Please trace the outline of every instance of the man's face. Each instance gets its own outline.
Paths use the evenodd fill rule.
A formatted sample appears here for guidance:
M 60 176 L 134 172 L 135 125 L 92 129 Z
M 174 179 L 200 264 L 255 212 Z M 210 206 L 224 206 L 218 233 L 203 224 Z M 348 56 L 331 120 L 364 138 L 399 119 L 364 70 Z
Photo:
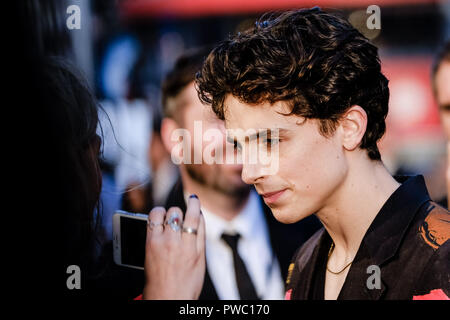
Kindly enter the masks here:
M 441 119 L 443 127 L 444 132 L 446 135 L 447 139 L 450 139 L 450 62 L 444 61 L 440 66 L 436 74 L 435 81 L 436 93 L 436 97 L 440 110 Z
M 191 154 L 192 164 L 183 164 L 191 177 L 198 182 L 217 191 L 237 196 L 246 196 L 250 188 L 241 180 L 242 165 L 234 164 L 225 164 L 225 159 L 227 150 L 226 145 L 227 144 L 225 130 L 224 122 L 216 117 L 210 107 L 202 104 L 199 99 L 193 81 L 175 98 L 184 105 L 182 119 L 182 127 L 188 130 L 192 139 L 191 144 Z M 205 162 L 204 154 L 212 154 L 221 149 L 223 153 L 224 164 L 217 163 L 209 164 Z M 214 139 L 200 143 L 193 143 L 196 138 L 197 142 L 204 138 L 204 133 L 212 130 L 217 134 Z M 195 164 L 193 159 L 197 158 L 202 159 L 201 164 Z M 228 147 L 228 152 L 233 152 L 232 148 Z M 201 132 L 199 129 L 199 124 L 201 124 Z M 197 129 L 194 127 L 197 123 Z M 201 135 L 197 135 L 200 131 Z M 233 157 L 234 155 L 227 155 Z
M 225 100 L 226 129 L 239 130 L 250 130 L 279 129 L 279 138 L 277 154 L 279 163 L 278 171 L 269 175 L 265 173 L 261 164 L 250 164 L 244 159 L 242 178 L 247 184 L 254 184 L 259 194 L 264 195 L 264 200 L 271 209 L 277 220 L 284 223 L 293 223 L 317 212 L 338 196 L 338 188 L 343 182 L 348 170 L 343 147 L 336 135 L 326 138 L 319 133 L 319 122 L 315 120 L 306 120 L 301 117 L 293 115 L 289 116 L 282 115 L 290 112 L 286 104 L 279 102 L 272 105 L 268 103 L 254 106 L 243 103 L 229 94 Z M 255 140 L 247 139 L 242 135 L 236 135 L 235 142 L 242 148 L 249 148 L 251 143 L 259 143 Z

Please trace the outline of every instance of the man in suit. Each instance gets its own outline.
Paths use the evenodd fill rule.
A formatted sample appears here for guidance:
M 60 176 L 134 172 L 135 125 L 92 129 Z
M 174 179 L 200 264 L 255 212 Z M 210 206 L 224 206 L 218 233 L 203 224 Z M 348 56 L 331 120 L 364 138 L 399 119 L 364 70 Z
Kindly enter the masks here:
M 206 227 L 206 273 L 200 299 L 282 299 L 284 295 L 284 281 L 287 275 L 289 262 L 297 247 L 306 241 L 321 226 L 314 216 L 297 223 L 285 225 L 277 221 L 252 186 L 246 184 L 241 180 L 242 165 L 238 164 L 206 163 L 204 157 L 210 149 L 212 157 L 221 152 L 227 156 L 235 156 L 233 148 L 225 148 L 227 144 L 224 123 L 216 117 L 210 108 L 200 102 L 194 84 L 195 74 L 200 68 L 209 51 L 205 48 L 187 52 L 179 58 L 173 69 L 164 80 L 162 90 L 162 102 L 164 116 L 161 127 L 161 137 L 166 148 L 171 154 L 173 160 L 179 163 L 180 179 L 170 193 L 165 208 L 177 207 L 186 212 L 187 197 L 191 194 L 196 194 L 200 200 Z M 179 141 L 174 138 L 180 129 L 190 137 L 182 154 L 178 151 Z M 216 135 L 212 142 L 205 142 L 204 135 L 208 130 L 214 130 Z M 199 137 L 204 143 L 198 143 Z

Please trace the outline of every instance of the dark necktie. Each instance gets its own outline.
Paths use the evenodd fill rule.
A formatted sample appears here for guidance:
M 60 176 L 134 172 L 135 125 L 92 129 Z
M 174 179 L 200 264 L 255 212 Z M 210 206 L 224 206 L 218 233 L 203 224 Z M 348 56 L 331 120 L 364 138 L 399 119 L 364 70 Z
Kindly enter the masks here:
M 237 249 L 238 241 L 240 237 L 240 234 L 232 235 L 226 234 L 222 234 L 222 238 L 232 250 L 234 267 L 235 271 L 235 275 L 240 297 L 241 300 L 257 300 L 259 299 L 256 293 L 256 291 L 248 272 L 243 261 L 239 255 Z

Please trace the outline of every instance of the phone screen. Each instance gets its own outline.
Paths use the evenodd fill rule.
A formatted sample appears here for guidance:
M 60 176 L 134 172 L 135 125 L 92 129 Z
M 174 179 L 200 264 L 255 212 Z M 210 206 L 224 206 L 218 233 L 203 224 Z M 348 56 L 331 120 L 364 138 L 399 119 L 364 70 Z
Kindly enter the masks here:
M 147 221 L 138 219 L 129 218 L 125 216 L 121 216 L 120 220 L 121 228 L 120 226 L 121 234 L 121 250 L 122 264 L 130 265 L 144 268 L 145 252 L 145 247 L 147 227 Z

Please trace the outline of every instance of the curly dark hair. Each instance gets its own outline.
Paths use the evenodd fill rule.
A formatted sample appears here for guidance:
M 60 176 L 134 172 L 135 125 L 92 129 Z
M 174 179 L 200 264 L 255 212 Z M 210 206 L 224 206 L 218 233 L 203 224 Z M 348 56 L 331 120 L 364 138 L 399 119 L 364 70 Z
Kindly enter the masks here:
M 309 119 L 319 119 L 321 135 L 332 135 L 340 118 L 351 105 L 360 105 L 368 115 L 367 129 L 360 145 L 361 149 L 366 149 L 370 158 L 374 160 L 381 160 L 377 142 L 385 132 L 385 119 L 387 115 L 389 95 L 388 81 L 382 73 L 377 47 L 372 44 L 345 19 L 316 8 L 265 14 L 256 22 L 254 27 L 230 37 L 218 45 L 208 56 L 201 70 L 196 74 L 196 86 L 201 100 L 205 103 L 210 104 L 219 118 L 225 119 L 224 100 L 229 93 L 241 101 L 252 105 L 268 102 L 286 101 L 292 108 L 291 113 Z

